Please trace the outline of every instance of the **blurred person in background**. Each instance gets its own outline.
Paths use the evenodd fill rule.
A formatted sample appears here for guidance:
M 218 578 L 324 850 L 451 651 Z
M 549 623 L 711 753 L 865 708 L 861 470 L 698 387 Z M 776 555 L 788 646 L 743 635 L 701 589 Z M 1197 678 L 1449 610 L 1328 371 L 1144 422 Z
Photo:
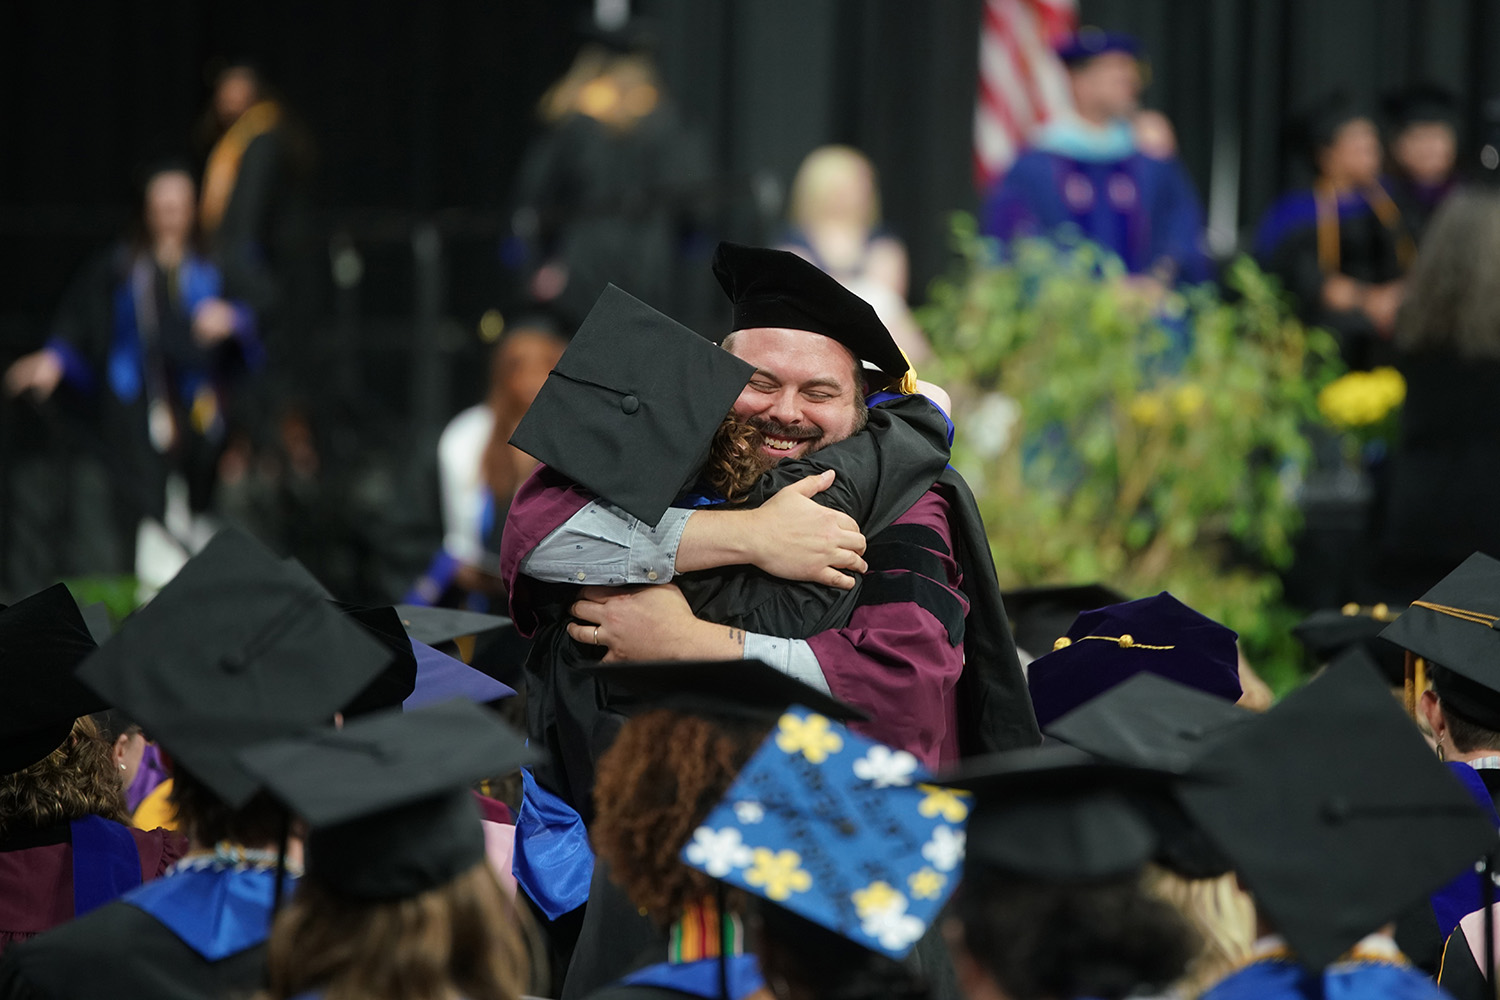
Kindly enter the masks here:
M 1370 113 L 1343 93 L 1330 95 L 1305 115 L 1300 130 L 1316 176 L 1311 189 L 1291 192 L 1273 204 L 1259 226 L 1254 252 L 1262 267 L 1279 278 L 1296 300 L 1302 320 L 1331 330 L 1339 342 L 1344 361 L 1353 369 L 1367 369 L 1386 360 L 1402 295 L 1402 278 L 1416 251 L 1398 206 L 1380 182 L 1381 154 L 1380 137 Z
M 1431 85 L 1417 85 L 1389 96 L 1384 103 L 1390 127 L 1389 146 L 1391 169 L 1384 183 L 1399 208 L 1413 239 L 1420 243 L 1433 216 L 1443 201 L 1453 191 L 1456 181 L 1458 108 L 1455 96 L 1445 89 Z
M 226 298 L 221 271 L 200 252 L 197 237 L 194 181 L 184 168 L 167 164 L 145 173 L 141 214 L 132 234 L 89 263 L 66 294 L 45 347 L 15 361 L 3 376 L 7 393 L 45 400 L 60 390 L 92 416 L 90 429 L 111 470 L 111 509 L 98 515 L 113 522 L 122 564 L 98 569 L 133 569 L 145 588 L 161 586 L 214 530 L 209 518 L 226 427 L 231 385 L 263 363 L 254 314 L 242 303 Z
M 497 342 L 491 354 L 489 393 L 485 402 L 462 411 L 449 422 L 438 442 L 439 481 L 442 507 L 443 545 L 424 575 L 416 582 L 405 603 L 476 605 L 487 606 L 490 597 L 503 607 L 504 588 L 499 575 L 500 538 L 512 497 L 537 461 L 509 444 L 510 437 L 566 348 L 566 339 L 545 319 L 531 318 L 518 323 Z
M 1396 367 L 1405 379 L 1405 397 L 1379 510 L 1377 576 L 1392 597 L 1406 602 L 1441 578 L 1450 568 L 1476 550 L 1500 555 L 1500 527 L 1493 514 L 1500 506 L 1500 419 L 1494 404 L 1500 392 L 1500 305 L 1493 292 L 1493 276 L 1500 267 L 1500 186 L 1495 169 L 1480 170 L 1478 182 L 1449 196 L 1434 218 L 1406 285 L 1406 296 L 1395 327 Z M 1492 124 L 1491 153 L 1500 139 L 1500 126 Z
M 513 236 L 523 250 L 527 301 L 554 312 L 566 326 L 577 327 L 609 281 L 650 302 L 674 303 L 674 276 L 683 240 L 700 226 L 710 169 L 702 144 L 681 119 L 659 78 L 648 35 L 638 24 L 614 30 L 588 29 L 588 38 L 567 72 L 542 97 L 538 111 L 547 129 L 533 141 L 522 163 L 514 201 Z
M 1119 255 L 1128 271 L 1148 287 L 1165 288 L 1179 282 L 1198 282 L 1211 277 L 1211 265 L 1203 249 L 1204 227 L 1201 207 L 1188 175 L 1174 156 L 1166 154 L 1159 136 L 1147 135 L 1149 145 L 1142 148 L 1132 127 L 1144 83 L 1138 41 L 1132 37 L 1085 26 L 1061 45 L 1058 52 L 1068 71 L 1075 112 L 1049 121 L 1032 138 L 1029 146 L 987 196 L 981 210 L 981 231 L 1004 241 L 1027 236 L 1049 235 L 1066 226 Z
M 920 363 L 931 356 L 930 347 L 907 306 L 908 262 L 905 244 L 882 224 L 880 195 L 874 166 L 861 152 L 848 146 L 830 145 L 813 150 L 803 161 L 792 184 L 788 227 L 779 247 L 804 257 L 870 303 L 912 362 Z

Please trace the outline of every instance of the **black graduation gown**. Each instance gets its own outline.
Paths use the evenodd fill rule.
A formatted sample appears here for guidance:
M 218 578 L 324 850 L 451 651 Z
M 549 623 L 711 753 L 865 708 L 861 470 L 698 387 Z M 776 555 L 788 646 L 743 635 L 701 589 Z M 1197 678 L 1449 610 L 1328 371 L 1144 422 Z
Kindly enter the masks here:
M 164 925 L 138 907 L 116 901 L 10 949 L 0 959 L 0 1000 L 86 1000 L 108 995 L 113 1000 L 199 1000 L 249 997 L 266 984 L 266 947 L 263 943 L 213 963 L 203 958 Z

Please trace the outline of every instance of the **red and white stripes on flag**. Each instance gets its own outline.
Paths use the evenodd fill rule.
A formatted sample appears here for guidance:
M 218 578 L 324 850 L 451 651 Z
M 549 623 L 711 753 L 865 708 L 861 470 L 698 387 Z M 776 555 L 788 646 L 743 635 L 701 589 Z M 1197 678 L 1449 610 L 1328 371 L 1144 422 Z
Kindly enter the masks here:
M 1072 104 L 1065 71 L 1053 47 L 1077 27 L 1077 0 L 985 0 L 980 40 L 979 82 L 974 125 L 974 165 L 976 185 L 982 192 L 1003 174 L 1019 153 L 1034 128 Z

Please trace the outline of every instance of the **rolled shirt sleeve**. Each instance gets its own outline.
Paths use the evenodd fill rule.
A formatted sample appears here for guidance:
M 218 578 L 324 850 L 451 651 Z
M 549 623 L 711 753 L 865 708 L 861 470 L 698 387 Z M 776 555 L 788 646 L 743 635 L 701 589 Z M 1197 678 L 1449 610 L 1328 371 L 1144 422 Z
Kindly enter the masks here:
M 694 512 L 683 508 L 669 508 L 654 528 L 615 506 L 599 499 L 589 503 L 543 539 L 520 563 L 522 574 L 548 582 L 614 586 L 669 583 L 674 576 L 676 556 L 688 517 Z
M 831 694 L 830 688 L 816 655 L 807 641 L 799 639 L 787 639 L 748 631 L 745 636 L 743 659 L 760 660 L 775 669 L 827 694 Z

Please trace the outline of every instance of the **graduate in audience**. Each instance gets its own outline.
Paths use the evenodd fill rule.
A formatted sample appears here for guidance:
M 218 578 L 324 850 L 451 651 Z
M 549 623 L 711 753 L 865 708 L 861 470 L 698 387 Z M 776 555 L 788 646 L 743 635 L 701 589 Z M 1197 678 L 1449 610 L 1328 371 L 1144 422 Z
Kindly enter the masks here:
M 0 998 L 81 998 L 98 996 L 103 984 L 115 999 L 249 995 L 264 982 L 266 941 L 276 897 L 289 895 L 300 864 L 287 813 L 234 756 L 240 748 L 333 721 L 334 715 L 377 677 L 390 658 L 388 651 L 332 607 L 317 587 L 241 532 L 226 528 L 78 670 L 79 680 L 108 703 L 137 719 L 159 741 L 173 775 L 172 801 L 190 845 L 186 856 L 159 878 L 63 926 L 7 951 L 0 961 Z
M 518 1000 L 528 985 L 530 967 L 519 919 L 486 860 L 481 814 L 472 785 L 481 779 L 520 766 L 528 757 L 522 736 L 473 703 L 457 699 L 403 713 L 391 710 L 366 716 L 336 732 L 323 728 L 243 751 L 240 760 L 307 824 L 306 873 L 293 900 L 277 917 L 268 952 L 268 988 L 260 997 L 280 1000 L 292 997 L 373 1000 Z
M 0 611 L 0 684 L 7 692 L 0 704 L 0 951 L 85 913 L 158 876 L 183 853 L 184 840 L 158 828 L 148 831 L 131 828 L 124 804 L 121 770 L 90 714 L 102 710 L 106 704 L 74 678 L 75 667 L 96 648 L 72 595 L 59 583 Z

